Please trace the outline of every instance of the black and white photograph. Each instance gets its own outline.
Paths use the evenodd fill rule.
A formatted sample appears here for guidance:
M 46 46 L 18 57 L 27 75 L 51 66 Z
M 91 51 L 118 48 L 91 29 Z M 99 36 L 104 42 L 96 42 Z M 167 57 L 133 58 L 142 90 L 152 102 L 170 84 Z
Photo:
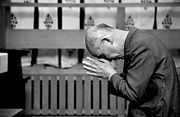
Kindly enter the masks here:
M 180 0 L 0 0 L 0 117 L 180 117 Z

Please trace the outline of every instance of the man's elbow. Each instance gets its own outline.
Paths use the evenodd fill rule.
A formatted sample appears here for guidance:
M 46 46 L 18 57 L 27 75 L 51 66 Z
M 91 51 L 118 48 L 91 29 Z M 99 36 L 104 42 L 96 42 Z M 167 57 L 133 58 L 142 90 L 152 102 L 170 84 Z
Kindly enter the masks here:
M 131 96 L 129 96 L 129 100 L 132 102 L 138 102 L 139 99 L 137 94 L 133 93 L 135 94 L 131 94 Z
M 138 102 L 139 98 L 140 100 L 138 93 L 138 92 L 126 87 L 125 86 L 122 90 L 121 88 L 122 93 L 129 101 L 134 102 Z
M 134 91 L 130 93 L 132 94 L 129 96 L 130 101 L 135 102 L 140 102 L 141 99 L 142 101 L 143 95 L 142 93 L 137 91 Z

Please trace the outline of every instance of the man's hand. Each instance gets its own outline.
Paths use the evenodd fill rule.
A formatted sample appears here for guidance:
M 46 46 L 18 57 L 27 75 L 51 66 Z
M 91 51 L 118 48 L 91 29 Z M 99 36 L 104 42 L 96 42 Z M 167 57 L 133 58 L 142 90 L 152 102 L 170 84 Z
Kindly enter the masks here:
M 116 70 L 114 69 L 112 64 L 110 64 L 112 63 L 104 59 L 96 59 L 96 60 L 89 57 L 87 57 L 86 60 L 83 61 L 83 68 L 87 70 L 87 74 L 91 75 L 105 79 L 109 79 L 115 72 L 116 74 Z

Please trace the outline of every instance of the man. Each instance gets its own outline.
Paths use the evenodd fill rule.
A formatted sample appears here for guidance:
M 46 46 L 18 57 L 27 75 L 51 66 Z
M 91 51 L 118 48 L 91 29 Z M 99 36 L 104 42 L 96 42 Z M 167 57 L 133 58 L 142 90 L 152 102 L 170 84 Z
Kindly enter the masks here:
M 128 115 L 130 117 L 138 117 L 142 116 L 149 117 L 180 117 L 180 86 L 174 62 L 167 48 L 163 45 L 161 41 L 151 34 L 140 30 L 134 27 L 128 31 L 124 30 L 115 29 L 105 24 L 99 24 L 101 25 L 94 26 L 87 30 L 85 37 L 85 41 L 87 49 L 95 58 L 95 59 L 88 57 L 83 63 L 83 67 L 87 70 L 87 74 L 99 77 L 100 78 L 109 80 L 115 91 L 120 96 L 130 101 Z M 123 73 L 119 73 L 116 71 L 111 63 L 112 60 L 116 60 L 119 59 L 124 59 L 124 64 Z

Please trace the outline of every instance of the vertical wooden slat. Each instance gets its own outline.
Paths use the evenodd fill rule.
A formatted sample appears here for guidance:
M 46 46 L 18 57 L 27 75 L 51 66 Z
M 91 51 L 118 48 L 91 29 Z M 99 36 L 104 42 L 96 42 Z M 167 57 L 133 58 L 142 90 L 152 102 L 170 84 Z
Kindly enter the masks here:
M 83 82 L 82 77 L 81 75 L 77 75 L 76 80 L 76 113 L 77 115 L 81 115 L 83 110 L 83 90 L 82 87 L 83 89 L 82 84 L 82 80 Z
M 86 115 L 90 115 L 91 113 L 91 77 L 86 75 L 84 79 L 85 83 L 85 89 L 84 96 L 85 94 L 84 99 L 84 114 Z
M 32 111 L 31 108 L 32 110 L 31 106 L 33 106 L 30 104 L 32 103 L 31 100 L 32 93 L 31 95 L 32 92 L 31 87 L 32 89 L 31 85 L 32 87 L 32 76 L 27 82 L 25 85 L 25 98 L 26 96 L 25 103 L 25 113 L 26 115 L 30 115 Z
M 68 78 L 68 112 L 67 110 L 68 114 L 69 115 L 73 115 L 74 113 L 74 79 L 73 75 L 69 75 L 67 76 Z
M 118 108 L 117 107 L 118 111 L 117 109 L 118 113 L 117 111 L 118 115 L 119 116 L 120 116 L 124 117 L 126 112 L 125 111 L 125 99 L 120 97 L 118 97 L 118 106 L 117 104 Z M 118 73 L 122 73 L 123 72 L 123 68 L 124 62 L 123 60 L 118 60 L 117 63 L 117 67 L 118 65 L 117 69 Z
M 125 100 L 125 111 L 126 115 L 128 115 L 129 103 L 129 101 L 127 100 Z
M 1 36 L 0 41 L 0 48 L 4 48 L 2 49 L 6 48 L 6 29 L 10 28 L 10 7 L 6 7 L 0 6 L 0 17 L 1 15 L 0 22 L 0 38 Z M 10 0 L 1 0 L 0 3 L 6 2 L 10 2 Z
M 40 76 L 34 76 L 34 110 L 33 114 L 37 115 L 40 114 Z
M 117 9 L 117 22 L 116 27 L 119 29 L 124 29 L 125 27 L 125 8 L 119 7 Z
M 108 84 L 107 80 L 101 80 L 101 93 L 102 91 L 101 95 L 102 93 L 101 97 L 102 103 L 101 102 L 102 112 L 101 110 L 102 114 L 103 115 L 107 115 L 108 113 Z
M 5 19 L 6 16 L 5 11 L 5 7 L 0 6 L 0 17 L 1 15 L 0 22 L 0 38 L 1 36 L 0 43 L 0 48 L 5 48 L 5 44 L 6 32 L 6 25 L 5 21 L 6 17 Z M 0 3 L 2 2 L 1 0 Z M 4 1 L 6 0 L 2 0 Z
M 53 75 L 51 77 L 51 115 L 56 115 L 57 113 L 57 76 Z
M 49 111 L 48 107 L 48 103 L 49 99 L 48 101 L 49 94 L 48 89 L 48 84 L 49 80 L 47 75 L 44 75 L 42 78 L 42 113 L 43 115 L 47 115 L 48 113 L 48 109 Z
M 59 91 L 60 97 L 59 95 L 60 100 L 59 98 L 60 103 L 59 107 L 60 111 L 59 110 L 60 115 L 65 115 L 65 101 L 66 103 L 65 94 L 65 88 L 66 90 L 65 85 L 65 76 L 63 75 L 58 76 L 61 78 L 59 78 L 60 84 L 59 82 L 60 87 L 59 85 L 60 91 L 59 89 L 60 93 Z
M 99 100 L 100 102 L 99 95 L 99 79 L 95 77 L 93 79 L 93 113 L 94 115 L 98 115 L 99 113 Z
M 110 115 L 114 115 L 117 114 L 116 105 L 116 96 L 111 94 L 110 95 Z
M 125 117 L 126 113 L 125 115 L 125 99 L 120 97 L 118 97 L 118 111 L 117 109 L 118 113 L 118 116 L 123 117 Z

